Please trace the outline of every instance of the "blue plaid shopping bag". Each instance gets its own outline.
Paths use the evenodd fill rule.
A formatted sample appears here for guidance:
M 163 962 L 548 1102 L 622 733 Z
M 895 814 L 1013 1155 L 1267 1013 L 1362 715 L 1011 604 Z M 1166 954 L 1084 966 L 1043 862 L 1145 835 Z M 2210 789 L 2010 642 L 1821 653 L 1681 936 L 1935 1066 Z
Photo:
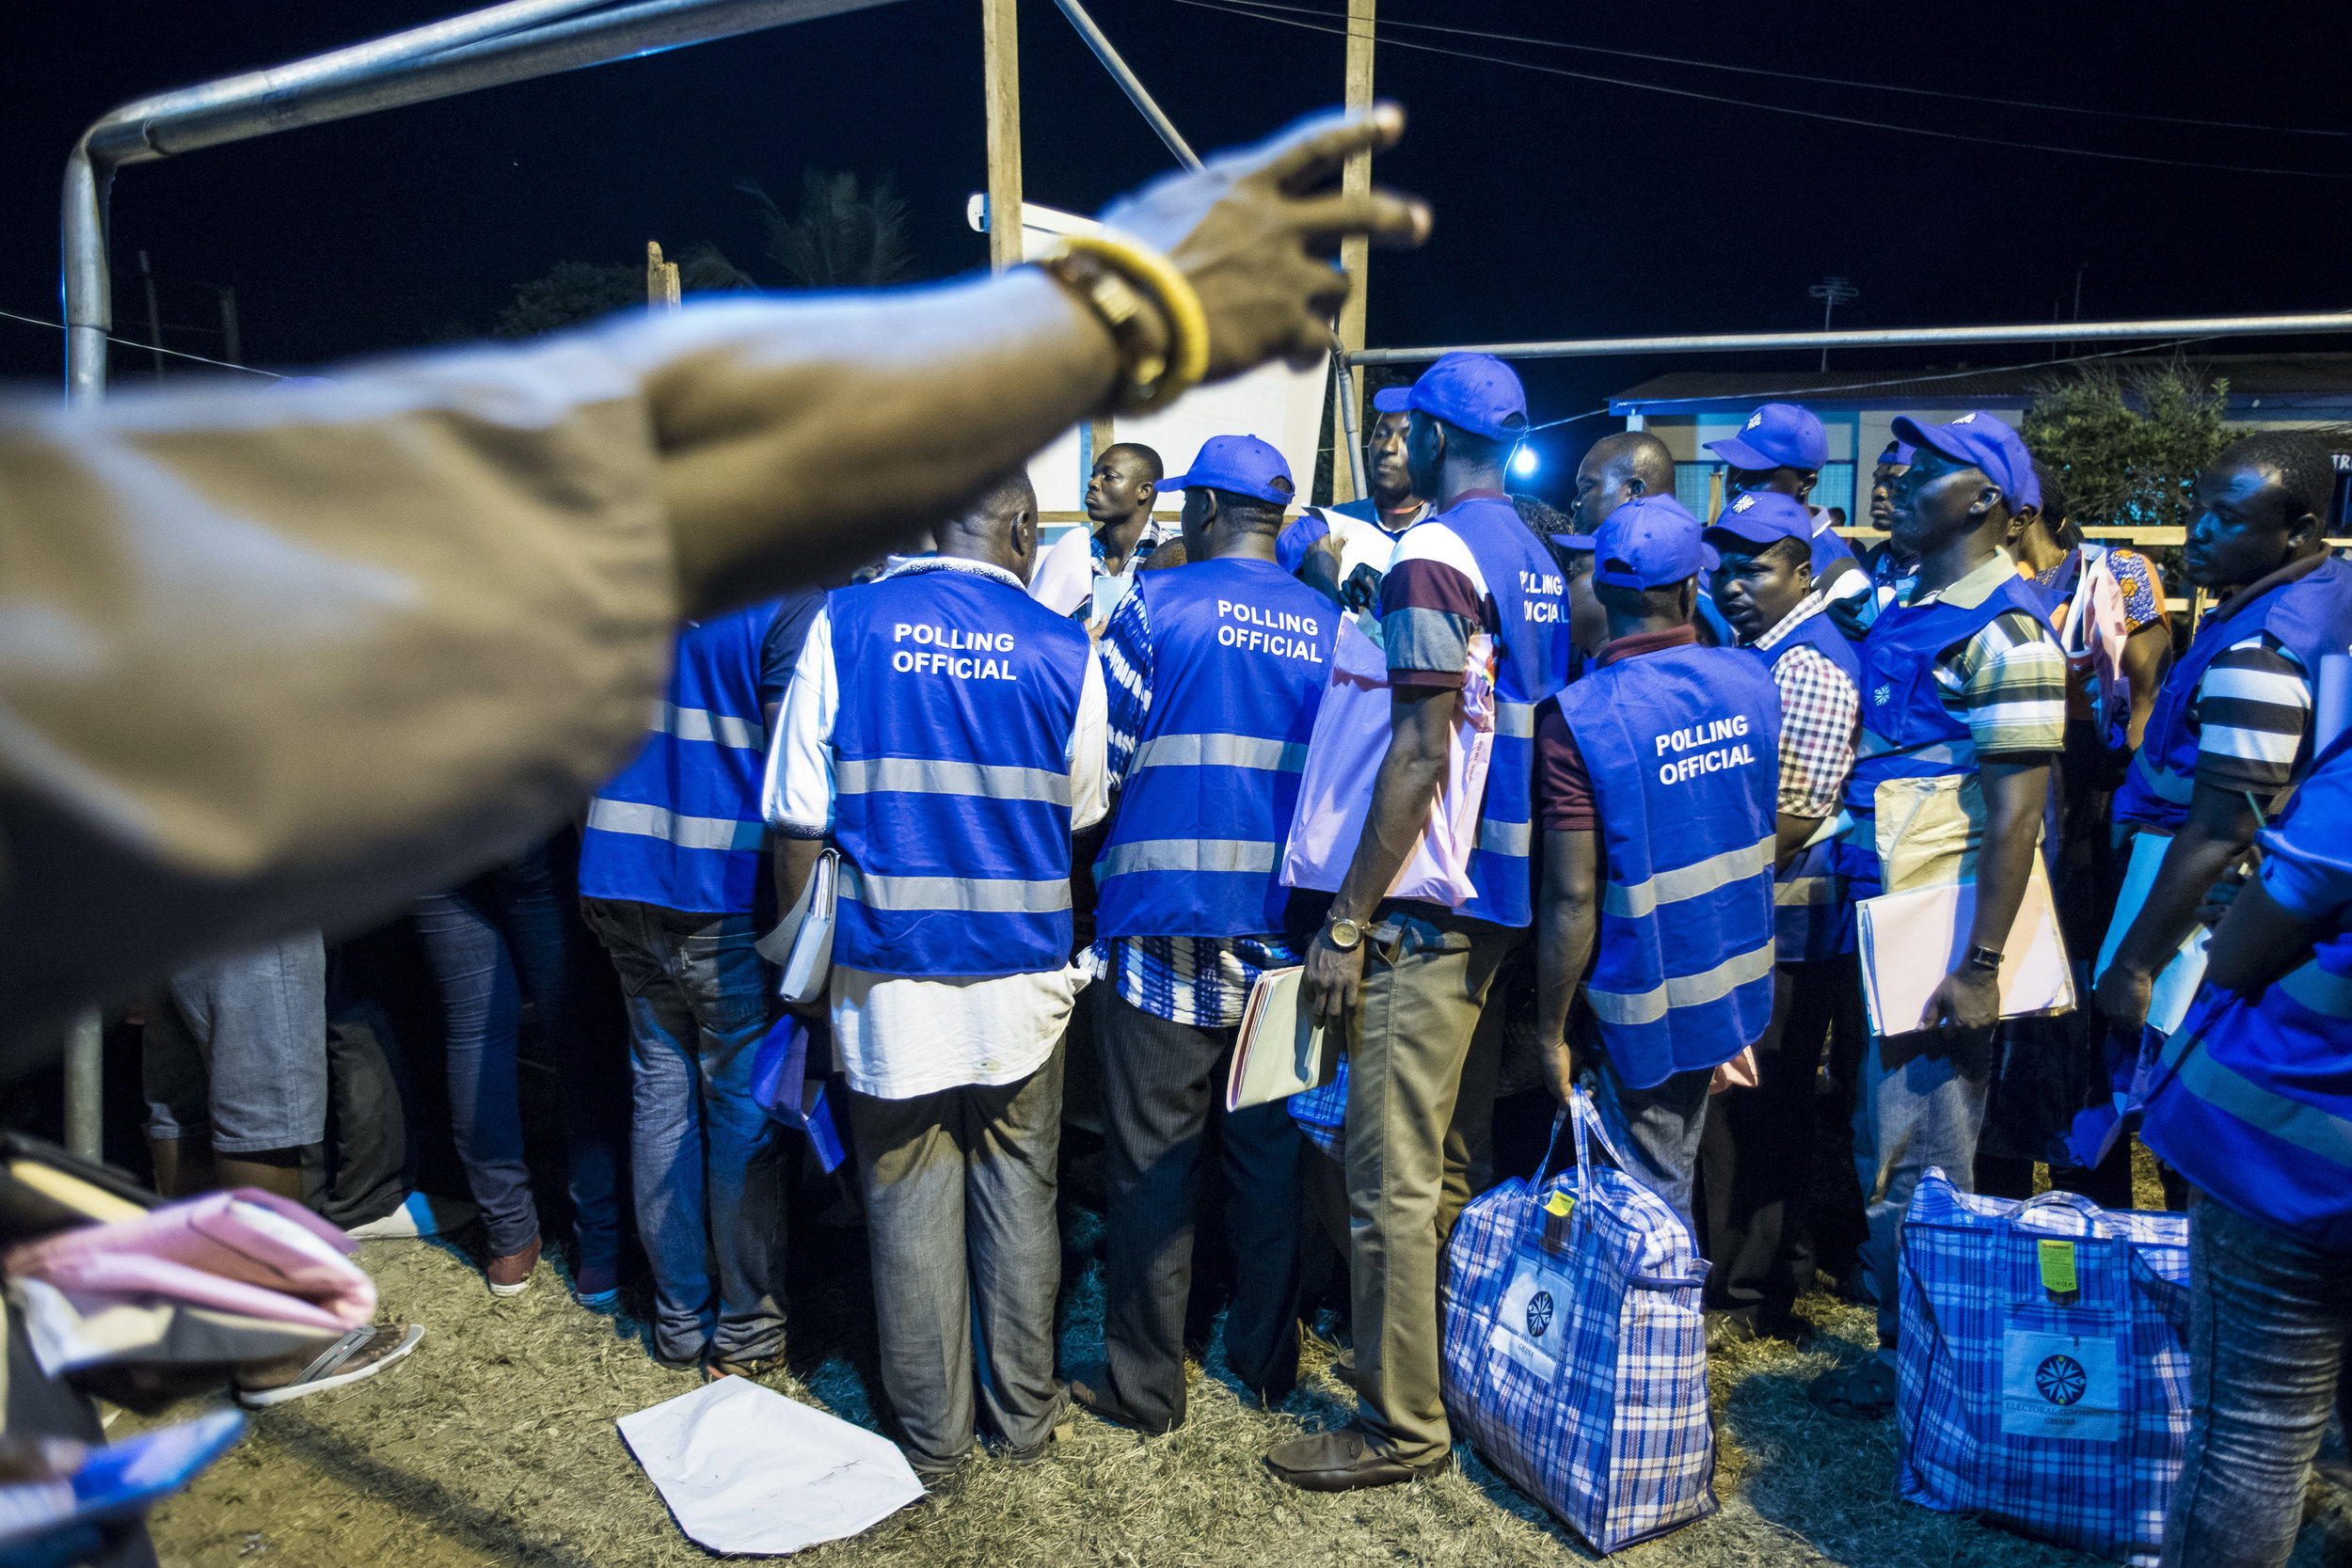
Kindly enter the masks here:
M 2018 1533 L 2130 1563 L 2153 1565 L 2189 1430 L 2188 1220 L 2184 1214 L 2104 1211 L 2081 1196 L 2054 1191 L 2023 1202 L 1960 1194 L 1932 1167 L 1917 1188 L 1903 1227 L 1899 1351 L 1900 1496 L 1932 1509 L 1971 1513 Z
M 1467 1205 L 1450 1241 L 1444 1291 L 1443 1398 L 1450 1418 L 1499 1472 L 1543 1503 L 1595 1548 L 1606 1553 L 1702 1518 L 1716 1510 L 1701 1293 L 1708 1264 L 1696 1257 L 1687 1229 L 1666 1202 L 1621 1170 L 1593 1164 L 1587 1133 L 1622 1165 L 1583 1090 L 1561 1115 L 1574 1123 L 1578 1164 L 1549 1181 L 1507 1180 Z

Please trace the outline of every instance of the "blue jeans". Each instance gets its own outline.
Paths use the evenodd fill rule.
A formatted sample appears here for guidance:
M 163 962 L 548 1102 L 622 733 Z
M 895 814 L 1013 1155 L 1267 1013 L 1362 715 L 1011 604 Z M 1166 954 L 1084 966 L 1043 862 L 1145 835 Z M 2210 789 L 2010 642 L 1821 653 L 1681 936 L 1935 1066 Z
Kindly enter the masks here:
M 324 1140 L 327 1115 L 328 1075 L 325 946 L 315 929 L 173 974 L 166 997 L 151 1002 L 143 1050 L 143 1074 L 150 1113 L 146 1132 L 151 1139 L 207 1138 L 217 1153 L 235 1155 L 302 1148 Z
M 1597 1058 L 1595 1107 L 1611 1139 L 1627 1162 L 1624 1172 L 1658 1195 L 1677 1212 L 1696 1245 L 1692 1196 L 1708 1112 L 1712 1069 L 1676 1072 L 1660 1084 L 1640 1090 L 1628 1086 L 1604 1053 Z
M 780 1289 L 786 1222 L 781 1132 L 751 1097 L 755 1050 L 775 1016 L 774 972 L 754 950 L 758 933 L 752 917 L 677 911 L 628 901 L 590 898 L 580 901 L 585 918 L 610 953 L 628 1003 L 633 1104 L 630 1146 L 640 1235 L 650 1258 L 656 1289 L 654 1352 L 668 1361 L 691 1361 L 707 1348 L 727 1360 L 755 1360 L 780 1351 L 786 1325 Z
M 2327 1431 L 2331 1407 L 2346 1400 L 2342 1380 L 2352 1326 L 2352 1254 L 2324 1252 L 2200 1195 L 2191 1207 L 2191 1433 L 2167 1522 L 2160 1561 L 2168 1568 L 2275 1568 L 2287 1562 L 2299 1530 L 2309 1468 Z
M 1855 1165 L 1864 1198 L 1868 1238 L 1860 1250 L 1876 1296 L 1881 1344 L 1895 1344 L 1899 1320 L 1900 1227 L 1919 1180 L 1929 1167 L 1940 1167 L 1958 1192 L 1973 1193 L 1976 1147 L 1984 1122 L 1996 1030 L 1947 1038 L 1931 1029 L 1895 1037 L 1871 1037 L 1860 1066 L 1854 1125 Z
M 608 972 L 576 912 L 576 850 L 563 838 L 535 847 L 454 890 L 418 899 L 412 918 L 442 997 L 453 1139 L 495 1257 L 524 1251 L 542 1228 L 527 1173 L 516 1072 L 520 1001 L 528 994 L 555 1053 L 578 1245 L 575 1269 L 611 1269 L 617 1260 L 622 1088 L 621 1026 Z

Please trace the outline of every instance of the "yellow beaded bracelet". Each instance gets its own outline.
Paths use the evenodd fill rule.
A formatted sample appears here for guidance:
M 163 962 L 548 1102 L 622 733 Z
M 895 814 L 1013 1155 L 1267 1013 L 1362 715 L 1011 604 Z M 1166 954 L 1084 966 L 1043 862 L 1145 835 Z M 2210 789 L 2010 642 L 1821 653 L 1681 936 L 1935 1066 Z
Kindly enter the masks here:
M 1165 256 L 1133 241 L 1108 233 L 1065 236 L 1038 264 L 1083 299 L 1107 325 L 1120 346 L 1121 360 L 1118 413 L 1148 413 L 1169 404 L 1202 379 L 1208 367 L 1210 341 L 1205 311 L 1188 280 Z M 1138 331 L 1137 309 L 1146 303 L 1152 307 L 1163 333 L 1150 336 Z

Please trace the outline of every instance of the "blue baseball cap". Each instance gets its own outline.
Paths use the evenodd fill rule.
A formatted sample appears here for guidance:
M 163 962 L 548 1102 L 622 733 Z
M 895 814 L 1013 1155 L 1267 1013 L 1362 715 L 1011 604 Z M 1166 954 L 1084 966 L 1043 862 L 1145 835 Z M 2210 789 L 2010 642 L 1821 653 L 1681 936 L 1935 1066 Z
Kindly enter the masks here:
M 1705 443 L 1730 466 L 1748 470 L 1765 470 L 1784 467 L 1811 469 L 1821 467 L 1829 452 L 1826 435 L 1819 420 L 1809 411 L 1796 404 L 1770 403 L 1753 411 L 1737 436 Z
M 1735 499 L 1708 528 L 1709 532 L 1720 531 L 1755 546 L 1769 546 L 1787 537 L 1811 545 L 1815 527 L 1808 507 L 1789 496 L 1771 491 L 1746 491 Z
M 1649 589 L 1681 581 L 1720 563 L 1717 552 L 1704 543 L 1704 526 L 1677 500 L 1663 496 L 1641 496 L 1616 508 L 1593 535 L 1597 559 L 1596 582 L 1626 588 Z
M 1879 464 L 1908 467 L 1915 455 L 1915 446 L 1897 438 L 1891 440 L 1878 460 Z
M 1188 471 L 1161 481 L 1159 488 L 1164 491 L 1200 487 L 1214 488 L 1251 497 L 1284 506 L 1295 499 L 1295 484 L 1283 456 L 1275 447 L 1250 435 L 1215 436 L 1205 442 Z
M 1992 415 L 1973 412 L 1947 424 L 1922 426 L 1909 417 L 1897 418 L 1892 427 L 1897 439 L 1936 451 L 1954 461 L 1979 468 L 2000 488 L 2011 510 L 2041 505 L 2040 485 L 2032 471 L 2031 456 L 2014 429 Z
M 1525 390 L 1516 373 L 1501 359 L 1484 354 L 1458 352 L 1443 356 L 1408 388 L 1386 388 L 1374 395 L 1375 408 L 1385 414 L 1418 409 L 1473 434 L 1500 440 L 1514 439 L 1527 429 Z

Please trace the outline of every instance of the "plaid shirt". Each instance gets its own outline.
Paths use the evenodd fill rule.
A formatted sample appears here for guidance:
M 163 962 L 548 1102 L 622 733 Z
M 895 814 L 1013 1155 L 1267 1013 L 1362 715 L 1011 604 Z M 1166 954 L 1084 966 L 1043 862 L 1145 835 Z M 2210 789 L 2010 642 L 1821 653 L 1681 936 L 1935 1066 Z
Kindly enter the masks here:
M 1834 814 L 1853 764 L 1860 724 L 1858 692 L 1852 681 L 1829 658 L 1810 645 L 1800 645 L 1773 662 L 1772 669 L 1782 705 L 1781 763 L 1777 810 L 1785 815 L 1816 819 Z M 1824 611 L 1825 597 L 1818 591 L 1808 594 L 1752 646 L 1766 654 L 1788 639 L 1806 620 Z
M 1110 977 L 1126 1002 L 1154 1016 L 1199 1029 L 1235 1027 L 1241 1022 L 1250 990 L 1264 971 L 1303 963 L 1303 945 L 1279 934 L 1225 939 L 1159 936 L 1100 939 L 1089 951 L 1089 964 L 1098 978 Z M 1108 786 L 1115 800 L 1130 772 L 1144 733 L 1152 699 L 1152 643 L 1146 600 L 1141 594 L 1129 592 L 1113 611 L 1100 644 L 1108 700 Z

